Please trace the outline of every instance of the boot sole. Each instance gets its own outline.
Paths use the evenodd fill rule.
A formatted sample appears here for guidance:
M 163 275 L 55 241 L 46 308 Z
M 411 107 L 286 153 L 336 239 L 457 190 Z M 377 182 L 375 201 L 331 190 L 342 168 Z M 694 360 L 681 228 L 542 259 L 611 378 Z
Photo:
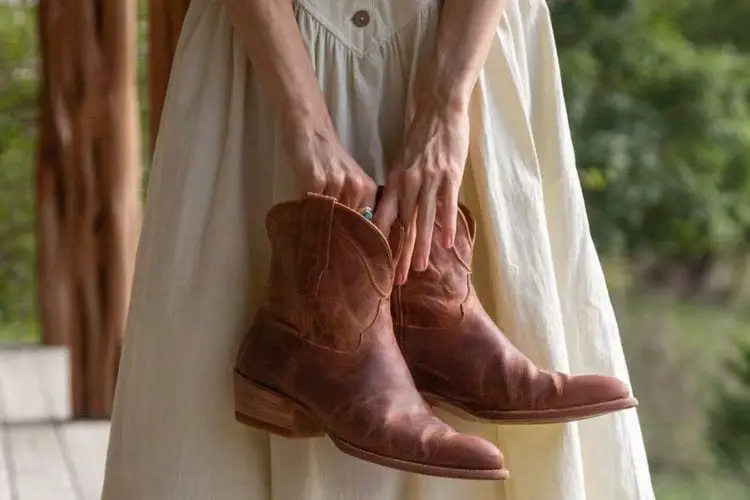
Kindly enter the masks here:
M 509 478 L 509 472 L 505 469 L 465 469 L 446 466 L 423 464 L 386 456 L 363 449 L 339 438 L 329 431 L 324 430 L 324 426 L 302 405 L 288 397 L 256 383 L 236 371 L 234 377 L 235 405 L 235 417 L 238 422 L 256 428 L 287 438 L 303 438 L 328 436 L 339 450 L 348 455 L 379 465 L 403 471 L 448 478 L 496 480 Z
M 423 392 L 422 394 L 425 400 L 434 407 L 438 407 L 466 420 L 505 425 L 534 425 L 564 423 L 589 419 L 628 409 L 638 407 L 638 400 L 633 397 L 623 398 L 606 402 L 558 409 L 509 411 L 488 411 L 478 412 L 470 409 L 459 403 L 435 394 Z

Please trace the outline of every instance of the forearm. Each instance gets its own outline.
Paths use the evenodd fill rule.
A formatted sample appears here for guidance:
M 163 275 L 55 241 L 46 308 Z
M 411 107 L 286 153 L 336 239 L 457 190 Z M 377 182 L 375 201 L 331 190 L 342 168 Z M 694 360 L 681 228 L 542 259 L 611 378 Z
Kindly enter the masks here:
M 485 61 L 505 5 L 505 0 L 444 0 L 443 8 L 441 13 L 433 57 L 425 67 L 420 79 L 422 95 L 429 101 L 436 102 L 440 105 L 465 109 Z
M 254 74 L 259 80 L 276 106 L 284 127 L 290 128 L 330 126 L 330 117 L 307 51 L 294 17 L 292 2 L 288 0 L 222 0 L 229 14 L 236 31 L 245 47 L 253 67 Z

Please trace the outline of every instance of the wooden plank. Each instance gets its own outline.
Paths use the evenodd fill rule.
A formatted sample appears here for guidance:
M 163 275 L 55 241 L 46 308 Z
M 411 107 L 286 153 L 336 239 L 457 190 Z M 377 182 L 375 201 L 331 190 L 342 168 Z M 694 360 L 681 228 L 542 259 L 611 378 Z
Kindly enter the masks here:
M 87 355 L 88 363 L 86 377 L 89 390 L 86 416 L 105 417 L 110 415 L 119 361 L 120 349 L 125 327 L 134 270 L 136 250 L 140 233 L 141 214 L 140 147 L 138 105 L 138 90 L 136 85 L 137 37 L 137 2 L 133 0 L 98 0 L 100 45 L 111 84 L 108 89 L 107 105 L 102 114 L 101 150 L 106 160 L 102 166 L 99 183 L 102 229 L 93 233 L 99 242 L 99 268 L 102 274 L 98 279 L 102 286 L 98 293 L 101 311 L 99 330 L 90 331 L 87 341 Z
M 72 416 L 71 395 L 70 363 L 68 349 L 63 347 L 43 347 L 29 352 L 34 370 L 46 402 L 46 410 L 47 418 L 53 421 L 67 420 Z
M 135 57 L 136 0 L 78 0 L 67 2 L 40 0 L 38 6 L 42 79 L 40 87 L 40 137 L 37 172 L 38 252 L 38 298 L 44 343 L 70 347 L 72 404 L 76 417 L 106 417 L 111 409 L 120 346 L 128 303 L 140 221 L 140 172 Z
M 5 500 L 9 500 L 13 498 L 13 492 L 10 480 L 10 475 L 8 453 L 8 440 L 5 421 L 5 402 L 2 388 L 4 379 L 0 375 L 0 499 Z M 4 365 L 2 356 L 0 358 L 0 366 Z
M 99 500 L 103 481 L 109 430 L 109 421 L 87 421 L 59 423 L 67 420 L 70 414 L 69 360 L 65 348 L 41 347 L 32 349 L 18 349 L 0 350 L 0 500 Z
M 0 351 L 0 378 L 3 382 L 0 390 L 3 403 L 3 422 L 10 423 L 37 422 L 68 419 L 70 415 L 69 375 L 67 349 L 59 347 L 47 347 L 35 349 L 15 349 Z
M 6 442 L 5 427 L 0 425 L 0 499 L 9 500 L 13 498 L 13 496 L 10 481 L 10 473 L 8 467 L 8 461 L 6 457 L 5 442 Z
M 109 421 L 94 421 L 92 422 L 80 422 L 68 424 L 59 429 L 63 444 L 67 452 L 77 484 L 79 484 L 83 500 L 100 500 L 103 483 L 109 432 Z
M 51 426 L 29 425 L 27 426 L 11 426 L 7 428 L 11 466 L 14 473 L 14 481 L 18 500 L 79 500 L 79 494 L 55 429 Z
M 155 144 L 176 48 L 186 13 L 189 6 L 190 0 L 152 0 L 148 2 L 149 8 L 148 24 L 149 28 L 149 97 L 150 101 L 149 114 L 149 136 L 151 152 Z
M 1 388 L 3 392 L 3 399 L 5 403 L 4 414 L 4 424 L 48 420 L 48 405 L 37 375 L 31 354 L 19 350 L 18 352 L 8 351 L 4 352 L 0 366 L 0 379 L 3 383 Z

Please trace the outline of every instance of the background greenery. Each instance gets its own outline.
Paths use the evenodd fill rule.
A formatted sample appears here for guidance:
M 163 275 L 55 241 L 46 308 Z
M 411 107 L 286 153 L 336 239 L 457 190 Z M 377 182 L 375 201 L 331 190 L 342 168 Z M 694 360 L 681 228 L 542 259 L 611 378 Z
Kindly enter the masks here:
M 581 175 L 597 244 L 602 254 L 621 325 L 635 390 L 642 402 L 641 417 L 659 500 L 736 500 L 750 498 L 750 280 L 746 271 L 750 258 L 750 3 L 733 0 L 579 0 L 555 4 L 553 14 L 569 113 Z M 32 8 L 22 4 L 0 6 L 0 342 L 36 341 L 38 334 L 34 309 L 34 218 L 33 199 L 38 77 L 35 16 Z M 145 19 L 142 15 L 139 83 L 142 94 L 144 135 L 146 131 Z

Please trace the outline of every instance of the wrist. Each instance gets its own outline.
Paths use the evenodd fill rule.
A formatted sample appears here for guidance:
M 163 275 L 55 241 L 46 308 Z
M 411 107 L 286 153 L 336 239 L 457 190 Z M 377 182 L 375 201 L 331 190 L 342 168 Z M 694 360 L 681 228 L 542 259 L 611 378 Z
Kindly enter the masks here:
M 442 110 L 447 113 L 464 113 L 468 111 L 471 95 L 476 79 L 471 75 L 458 71 L 454 68 L 441 69 L 437 63 L 423 74 L 418 92 L 417 108 L 428 108 L 436 110 Z
M 287 138 L 298 137 L 313 137 L 326 136 L 335 132 L 330 116 L 325 106 L 316 108 L 308 106 L 288 106 L 281 110 L 281 121 L 282 135 Z
M 471 91 L 454 86 L 450 86 L 446 88 L 441 88 L 436 86 L 432 86 L 421 91 L 416 103 L 415 114 L 422 116 L 432 116 L 442 121 L 452 121 L 455 119 L 461 119 L 468 113 Z

